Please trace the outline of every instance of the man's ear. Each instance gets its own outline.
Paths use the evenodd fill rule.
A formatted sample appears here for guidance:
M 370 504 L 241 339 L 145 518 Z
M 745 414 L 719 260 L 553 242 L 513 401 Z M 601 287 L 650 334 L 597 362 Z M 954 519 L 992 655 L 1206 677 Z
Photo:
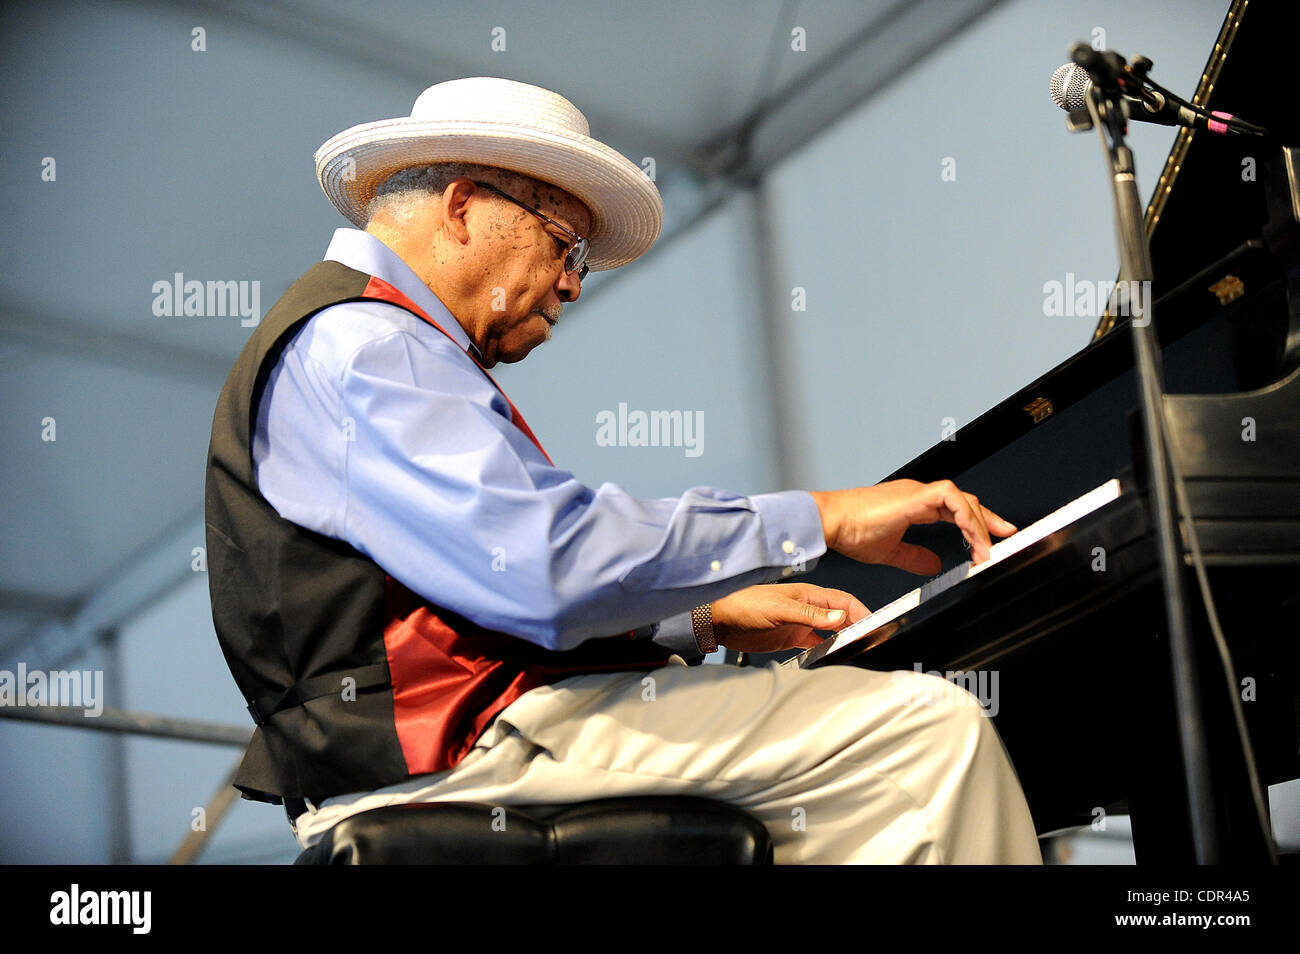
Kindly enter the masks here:
M 469 242 L 469 230 L 466 218 L 468 206 L 468 200 L 476 188 L 472 180 L 466 177 L 461 177 L 452 181 L 443 192 L 440 207 L 444 226 L 451 237 L 463 245 Z

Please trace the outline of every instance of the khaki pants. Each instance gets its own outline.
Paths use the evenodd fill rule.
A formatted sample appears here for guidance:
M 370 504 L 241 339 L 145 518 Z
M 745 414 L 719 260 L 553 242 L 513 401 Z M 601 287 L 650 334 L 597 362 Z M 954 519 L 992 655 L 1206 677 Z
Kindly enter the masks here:
M 501 713 L 462 762 L 449 771 L 419 776 L 380 791 L 330 798 L 297 818 L 298 839 L 305 849 L 336 823 L 356 812 L 403 802 L 454 800 L 518 807 L 561 806 L 602 797 L 691 794 L 729 802 L 754 814 L 773 834 L 776 863 L 1042 863 L 1034 827 L 1017 779 L 993 724 L 970 694 L 938 678 L 915 672 L 882 673 L 840 665 L 816 669 L 669 666 L 654 671 L 584 675 L 528 692 Z

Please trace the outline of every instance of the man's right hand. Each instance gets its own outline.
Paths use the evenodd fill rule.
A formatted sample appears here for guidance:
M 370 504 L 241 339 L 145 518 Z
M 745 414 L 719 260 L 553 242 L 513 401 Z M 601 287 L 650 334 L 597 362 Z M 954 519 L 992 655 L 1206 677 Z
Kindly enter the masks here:
M 887 565 L 922 575 L 935 575 L 941 570 L 941 560 L 932 550 L 902 541 L 903 534 L 912 524 L 927 524 L 943 521 L 955 523 L 969 543 L 975 564 L 988 560 L 992 534 L 1002 538 L 1016 532 L 1017 528 L 980 504 L 977 498 L 960 490 L 952 481 L 946 480 L 925 484 L 911 480 L 896 480 L 873 486 L 834 491 L 810 491 L 818 506 L 827 546 L 859 561 Z

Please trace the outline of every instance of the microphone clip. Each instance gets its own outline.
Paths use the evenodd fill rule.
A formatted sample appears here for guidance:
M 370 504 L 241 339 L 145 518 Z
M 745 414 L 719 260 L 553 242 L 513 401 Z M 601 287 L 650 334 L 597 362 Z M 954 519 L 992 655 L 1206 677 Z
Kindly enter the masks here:
M 1070 49 L 1069 54 L 1072 61 L 1086 71 L 1092 78 L 1094 86 L 1107 93 L 1128 93 L 1131 82 L 1128 78 L 1128 64 L 1123 56 L 1112 50 L 1097 50 L 1085 43 L 1076 43 Z

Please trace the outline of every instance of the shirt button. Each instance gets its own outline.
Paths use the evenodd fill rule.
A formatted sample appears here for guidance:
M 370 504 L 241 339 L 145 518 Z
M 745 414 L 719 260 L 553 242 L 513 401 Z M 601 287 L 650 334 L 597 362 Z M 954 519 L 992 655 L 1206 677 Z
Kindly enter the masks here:
M 711 570 L 715 572 L 721 570 L 722 566 L 721 561 L 714 559 L 710 565 Z
M 782 571 L 782 576 L 787 577 L 793 574 L 794 570 L 790 567 L 785 567 Z
M 795 546 L 792 540 L 787 540 L 782 543 L 782 549 L 787 554 L 793 553 Z

